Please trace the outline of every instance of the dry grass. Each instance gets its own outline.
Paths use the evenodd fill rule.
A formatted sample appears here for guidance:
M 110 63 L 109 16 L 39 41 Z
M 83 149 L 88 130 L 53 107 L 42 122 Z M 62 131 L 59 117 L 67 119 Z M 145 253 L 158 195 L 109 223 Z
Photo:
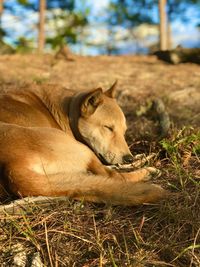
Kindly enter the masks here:
M 151 164 L 159 166 L 163 174 L 158 182 L 172 192 L 169 198 L 157 204 L 138 207 L 123 208 L 70 201 L 63 202 L 62 204 L 54 203 L 49 206 L 31 205 L 26 212 L 23 212 L 19 215 L 1 215 L 0 246 L 0 264 L 10 267 L 16 253 L 13 248 L 18 244 L 23 244 L 22 250 L 26 251 L 28 261 L 37 250 L 40 254 L 45 266 L 145 266 L 178 266 L 182 267 L 189 266 L 199 266 L 200 262 L 200 204 L 199 165 L 200 133 L 191 128 L 180 131 L 174 129 L 169 138 L 161 141 L 161 144 L 154 142 L 154 148 L 157 153 L 157 157 Z M 147 149 L 147 141 L 144 148 Z

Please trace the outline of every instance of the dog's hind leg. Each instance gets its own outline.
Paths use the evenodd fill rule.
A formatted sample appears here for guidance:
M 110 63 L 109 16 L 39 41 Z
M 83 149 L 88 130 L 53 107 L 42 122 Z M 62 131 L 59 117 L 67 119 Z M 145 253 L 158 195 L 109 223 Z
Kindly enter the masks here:
M 83 199 L 89 201 L 101 203 L 107 203 L 115 205 L 137 205 L 141 204 L 154 202 L 166 196 L 166 191 L 161 188 L 160 186 L 153 184 L 127 181 L 123 179 L 116 179 L 108 177 L 90 175 L 92 176 L 84 175 L 80 175 L 81 184 L 80 182 L 77 188 L 73 182 L 73 185 L 67 193 L 73 198 L 78 199 Z M 57 195 L 65 193 L 60 191 L 55 194 Z

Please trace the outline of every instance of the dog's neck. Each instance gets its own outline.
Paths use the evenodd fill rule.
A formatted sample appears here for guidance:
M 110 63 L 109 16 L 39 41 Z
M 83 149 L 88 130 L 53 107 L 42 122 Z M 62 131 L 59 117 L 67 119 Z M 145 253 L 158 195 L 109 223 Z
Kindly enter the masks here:
M 42 104 L 43 102 L 43 104 L 50 113 L 60 129 L 65 132 L 70 132 L 70 128 L 68 119 L 66 115 L 64 113 L 61 108 L 62 99 L 64 98 L 64 94 L 66 90 L 65 88 L 61 87 L 57 91 L 52 89 L 55 89 L 49 85 L 44 87 L 40 87 L 42 88 L 34 87 L 33 89 L 35 90 L 31 90 L 31 93 L 37 97 Z
M 60 88 L 58 95 L 50 93 L 54 90 L 47 90 L 49 91 L 43 90 L 42 93 L 42 97 L 40 97 L 41 100 L 52 115 L 60 127 L 60 129 L 69 134 L 70 132 L 76 139 L 76 140 L 86 145 L 91 149 L 93 150 L 90 146 L 84 139 L 79 130 L 78 125 L 78 121 L 81 115 L 80 109 L 82 101 L 88 93 L 89 92 L 81 92 L 77 93 L 72 90 L 67 90 L 64 88 Z M 41 92 L 42 91 L 40 91 L 36 93 L 40 96 Z

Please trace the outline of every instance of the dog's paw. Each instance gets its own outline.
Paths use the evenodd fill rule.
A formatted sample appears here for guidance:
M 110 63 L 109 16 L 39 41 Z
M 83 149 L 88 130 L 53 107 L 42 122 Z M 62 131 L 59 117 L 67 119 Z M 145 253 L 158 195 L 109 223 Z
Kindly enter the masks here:
M 154 153 L 152 153 L 148 155 L 142 154 L 138 154 L 134 157 L 134 161 L 131 165 L 131 166 L 136 168 L 140 168 L 144 167 L 144 165 L 148 163 L 149 165 L 149 163 L 152 159 L 156 157 L 156 154 Z
M 155 168 L 151 167 L 145 167 L 132 172 L 127 173 L 123 173 L 123 176 L 127 178 L 127 180 L 129 180 L 133 182 L 146 181 L 147 181 L 154 177 L 159 177 L 161 174 L 161 172 Z
M 157 178 L 161 176 L 161 171 L 153 167 L 145 167 L 147 168 L 143 168 L 144 172 L 144 174 L 143 181 L 147 181 L 155 177 Z

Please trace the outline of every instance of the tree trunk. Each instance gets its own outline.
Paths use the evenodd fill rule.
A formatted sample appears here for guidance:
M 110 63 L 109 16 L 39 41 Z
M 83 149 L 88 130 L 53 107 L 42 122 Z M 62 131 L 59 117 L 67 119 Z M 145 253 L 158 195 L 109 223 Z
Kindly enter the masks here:
M 4 0 L 0 0 L 0 29 L 2 26 L 2 20 L 3 8 Z
M 167 28 L 167 50 L 171 50 L 172 48 L 172 34 L 171 23 L 168 19 Z
M 159 7 L 160 23 L 160 50 L 167 50 L 167 21 L 166 6 L 166 2 L 168 1 L 164 0 L 159 0 Z
M 40 0 L 39 15 L 39 26 L 38 31 L 39 29 L 38 36 L 38 50 L 40 53 L 43 52 L 45 44 L 45 16 L 46 4 L 46 0 Z

